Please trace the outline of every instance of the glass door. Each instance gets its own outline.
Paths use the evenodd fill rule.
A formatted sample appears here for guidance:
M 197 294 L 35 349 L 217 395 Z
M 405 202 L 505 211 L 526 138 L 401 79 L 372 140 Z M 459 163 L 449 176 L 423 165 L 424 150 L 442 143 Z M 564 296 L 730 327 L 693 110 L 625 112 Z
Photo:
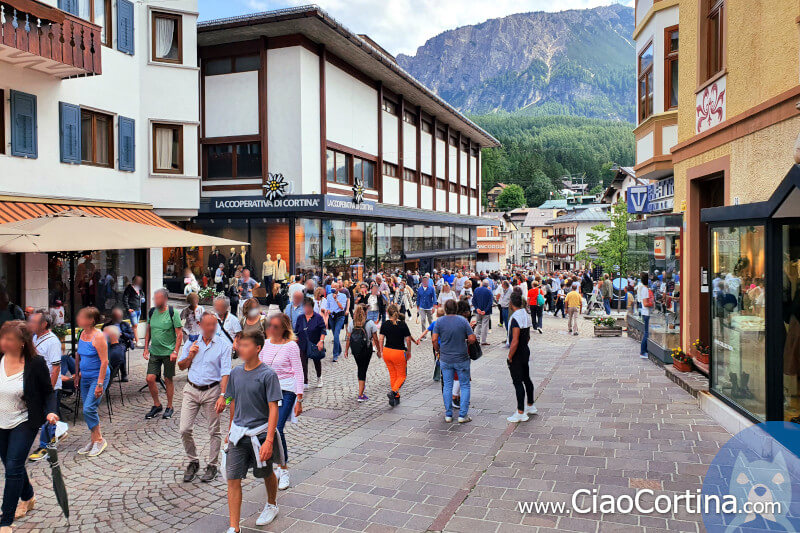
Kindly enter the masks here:
M 782 382 L 784 420 L 800 423 L 800 351 L 800 223 L 782 225 L 782 304 L 781 308 L 782 324 L 785 330 L 785 338 L 783 348 L 783 384 Z

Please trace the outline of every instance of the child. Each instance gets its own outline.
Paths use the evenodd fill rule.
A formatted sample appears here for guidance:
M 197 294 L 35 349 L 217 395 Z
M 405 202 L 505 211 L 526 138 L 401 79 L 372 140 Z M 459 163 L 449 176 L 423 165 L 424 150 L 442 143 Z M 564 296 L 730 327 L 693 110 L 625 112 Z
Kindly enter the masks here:
M 435 324 L 435 320 L 432 320 L 429 325 L 422 333 L 419 338 L 414 341 L 418 346 L 422 340 L 429 334 L 427 333 L 432 333 L 434 324 Z M 437 319 L 444 316 L 444 308 L 440 306 L 436 311 L 436 317 Z M 436 355 L 434 352 L 434 357 Z
M 228 444 L 226 466 L 230 527 L 227 533 L 238 533 L 242 499 L 241 480 L 245 478 L 248 470 L 252 467 L 254 477 L 265 479 L 268 501 L 256 521 L 257 526 L 271 523 L 279 515 L 276 501 L 278 481 L 273 471 L 273 463 L 283 464 L 282 446 L 277 429 L 279 411 L 278 402 L 283 396 L 279 379 L 274 371 L 259 360 L 259 354 L 265 342 L 263 334 L 258 330 L 240 334 L 237 340 L 237 353 L 244 363 L 231 371 L 225 395 L 230 401 L 231 423 L 229 433 L 225 440 Z

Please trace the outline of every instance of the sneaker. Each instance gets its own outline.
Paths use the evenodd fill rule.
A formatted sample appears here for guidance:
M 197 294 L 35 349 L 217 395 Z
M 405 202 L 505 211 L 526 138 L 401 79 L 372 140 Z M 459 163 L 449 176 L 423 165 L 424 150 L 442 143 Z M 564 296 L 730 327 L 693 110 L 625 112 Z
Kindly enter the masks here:
M 278 509 L 277 505 L 267 503 L 261 513 L 258 517 L 256 521 L 256 525 L 261 526 L 269 524 L 277 517 L 278 513 Z
M 534 404 L 530 405 L 528 405 L 526 409 L 526 414 L 530 415 L 534 415 L 538 414 L 538 409 Z
M 162 412 L 163 408 L 160 404 L 159 406 L 153 406 L 150 410 L 145 416 L 145 419 L 148 420 L 155 418 L 158 414 Z
M 578 336 L 579 334 L 576 330 L 573 334 L 574 336 Z
M 649 359 L 648 355 L 644 354 L 640 354 L 640 358 L 643 359 Z
M 309 386 L 309 384 L 308 383 L 304 383 L 303 388 L 304 390 L 308 390 Z
M 227 533 L 241 533 L 233 527 L 229 527 L 226 532 Z
M 86 445 L 77 451 L 77 453 L 81 455 L 85 455 L 89 453 L 92 450 L 93 446 L 93 442 L 90 440 Z
M 454 417 L 445 415 L 444 420 L 446 421 L 444 422 L 451 423 L 453 420 L 453 418 Z
M 391 391 L 387 393 L 389 404 L 389 405 L 393 407 L 396 405 L 396 397 L 395 392 Z
M 399 394 L 396 394 L 395 397 L 395 401 L 396 405 L 399 405 L 400 403 L 401 398 L 400 398 Z
M 95 457 L 100 455 L 107 447 L 107 442 L 104 438 L 101 442 L 95 442 L 92 447 L 92 448 L 88 454 L 89 457 Z
M 289 473 L 287 469 L 280 468 L 278 478 L 278 490 L 286 490 L 290 485 L 290 477 Z
M 316 388 L 322 388 L 323 386 L 323 382 L 321 378 L 318 378 L 316 384 Z
M 537 328 L 537 331 L 541 334 L 543 334 L 543 332 L 541 328 Z
M 170 419 L 173 417 L 174 413 L 174 409 L 171 407 L 167 407 L 164 411 L 163 416 L 162 414 L 162 419 Z
M 183 483 L 188 483 L 192 481 L 195 477 L 199 469 L 199 461 L 191 461 L 187 466 L 184 473 L 183 478 Z
M 507 421 L 513 423 L 517 423 L 527 421 L 530 419 L 526 413 L 519 413 L 518 411 L 506 418 Z
M 48 453 L 46 448 L 40 447 L 33 453 L 27 458 L 31 461 L 36 462 L 46 458 Z
M 369 400 L 368 396 L 365 394 L 358 396 L 357 401 L 360 402 L 365 402 Z
M 463 417 L 459 416 L 458 419 L 458 423 L 461 424 L 471 422 L 472 420 L 470 416 Z
M 200 478 L 200 482 L 207 483 L 213 481 L 217 475 L 217 467 L 212 465 L 207 465 L 206 469 L 204 473 Z

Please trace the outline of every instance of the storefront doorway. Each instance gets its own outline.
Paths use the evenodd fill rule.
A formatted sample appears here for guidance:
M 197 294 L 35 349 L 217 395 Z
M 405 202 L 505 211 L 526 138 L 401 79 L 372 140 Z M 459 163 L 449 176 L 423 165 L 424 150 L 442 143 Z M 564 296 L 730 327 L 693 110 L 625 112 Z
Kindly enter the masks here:
M 783 362 L 782 368 L 783 376 L 783 399 L 784 420 L 800 423 L 800 265 L 800 220 L 791 223 L 783 224 L 781 229 L 782 253 L 781 257 L 783 280 L 782 284 L 781 303 L 782 324 L 785 332 L 782 354 Z

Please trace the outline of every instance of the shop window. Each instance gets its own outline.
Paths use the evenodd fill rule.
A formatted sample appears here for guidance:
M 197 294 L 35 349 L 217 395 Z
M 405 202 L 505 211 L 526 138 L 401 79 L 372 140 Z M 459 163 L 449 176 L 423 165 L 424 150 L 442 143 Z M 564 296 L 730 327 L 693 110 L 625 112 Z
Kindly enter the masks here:
M 679 43 L 679 33 L 678 26 L 674 26 L 666 29 L 664 42 L 665 50 L 665 107 L 666 110 L 678 108 L 678 71 L 679 65 L 678 61 Z
M 707 0 L 703 2 L 705 9 L 705 17 L 701 22 L 701 35 L 700 39 L 701 57 L 705 56 L 705 61 L 701 61 L 702 75 L 700 82 L 710 79 L 724 69 L 724 58 L 726 42 L 725 27 L 725 0 Z
M 395 224 L 379 223 L 377 226 L 377 253 L 379 264 L 393 264 L 397 263 L 401 260 L 403 251 L 403 224 Z
M 109 115 L 81 109 L 81 163 L 106 167 L 113 167 L 114 158 L 113 153 L 113 117 Z
M 272 282 L 285 282 L 291 273 L 288 264 L 290 257 L 290 227 L 288 218 L 250 218 L 250 235 L 249 240 L 251 244 L 250 250 L 252 254 L 251 266 L 254 270 L 250 273 L 258 282 L 263 282 L 266 288 L 269 284 L 269 278 L 265 277 L 272 273 Z
M 159 62 L 174 63 L 178 64 L 182 63 L 182 15 L 157 12 L 152 12 L 152 61 Z
M 783 285 L 782 290 L 782 304 L 783 314 L 782 327 L 786 331 L 784 344 L 781 350 L 783 357 L 783 378 L 782 387 L 784 394 L 783 403 L 785 421 L 800 422 L 800 236 L 800 224 L 787 224 L 782 226 L 783 253 L 782 258 Z M 763 285 L 748 291 L 749 299 L 757 309 L 763 310 L 763 304 L 766 297 Z
M 321 241 L 321 221 L 314 219 L 297 219 L 295 223 L 295 274 L 317 275 L 320 273 L 321 257 L 321 249 L 320 245 Z
M 651 41 L 642 51 L 638 57 L 638 94 L 639 116 L 640 122 L 650 117 L 653 113 L 653 93 L 654 89 L 653 78 L 653 44 Z
M 712 321 L 711 362 L 713 366 L 711 387 L 716 392 L 748 412 L 755 418 L 764 421 L 766 416 L 765 365 L 766 338 L 765 321 L 765 231 L 763 226 L 737 226 L 712 229 L 711 301 Z
M 164 173 L 179 174 L 183 173 L 183 128 L 181 125 L 169 124 L 163 124 L 153 123 L 153 173 Z
M 363 279 L 364 269 L 364 222 L 337 220 L 322 220 L 323 274 L 331 275 L 345 279 L 358 280 Z

